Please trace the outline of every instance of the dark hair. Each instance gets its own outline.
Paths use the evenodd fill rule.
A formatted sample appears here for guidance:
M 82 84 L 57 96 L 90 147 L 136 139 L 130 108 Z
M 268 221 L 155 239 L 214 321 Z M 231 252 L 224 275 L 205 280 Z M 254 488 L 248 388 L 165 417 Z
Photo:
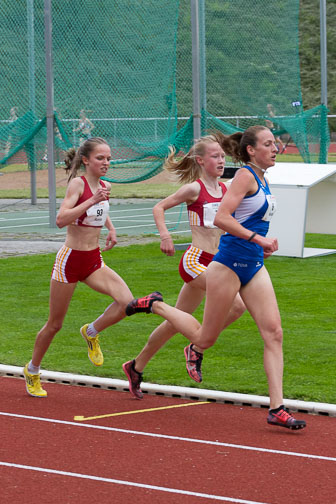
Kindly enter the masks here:
M 67 151 L 64 161 L 65 165 L 65 170 L 68 175 L 69 173 L 68 182 L 73 178 L 75 178 L 82 164 L 83 164 L 82 159 L 83 156 L 88 158 L 90 156 L 91 152 L 95 150 L 96 146 L 102 144 L 109 145 L 104 138 L 98 137 L 94 137 L 84 141 L 78 149 L 72 148 Z
M 214 134 L 216 137 L 218 142 L 226 154 L 232 157 L 233 161 L 237 163 L 247 163 L 250 161 L 250 157 L 247 151 L 247 146 L 251 146 L 255 147 L 257 140 L 258 133 L 263 130 L 269 131 L 269 128 L 261 125 L 256 125 L 248 128 L 243 132 L 237 132 L 233 134 L 229 135 L 225 135 L 221 132 L 217 132 Z

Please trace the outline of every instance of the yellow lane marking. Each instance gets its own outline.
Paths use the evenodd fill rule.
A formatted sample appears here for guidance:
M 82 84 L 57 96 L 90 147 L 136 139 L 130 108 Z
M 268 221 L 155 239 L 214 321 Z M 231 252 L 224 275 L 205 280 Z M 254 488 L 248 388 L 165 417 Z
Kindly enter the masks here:
M 146 409 L 129 411 L 115 413 L 111 414 L 107 414 L 98 416 L 87 417 L 81 416 L 74 416 L 74 420 L 77 421 L 81 421 L 92 420 L 110 417 L 126 415 L 141 413 L 156 411 L 161 410 L 165 410 L 169 409 L 176 408 L 206 404 L 210 404 L 210 401 L 205 401 L 203 402 L 197 402 L 178 405 L 174 405 L 162 407 Z

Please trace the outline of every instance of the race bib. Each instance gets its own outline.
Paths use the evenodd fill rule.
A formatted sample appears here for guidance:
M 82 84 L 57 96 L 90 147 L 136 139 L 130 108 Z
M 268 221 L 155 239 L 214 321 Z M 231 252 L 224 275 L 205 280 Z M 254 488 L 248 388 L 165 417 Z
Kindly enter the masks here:
M 276 203 L 276 199 L 274 195 L 268 195 L 270 194 L 266 195 L 266 199 L 268 204 L 268 207 L 263 217 L 262 218 L 263 221 L 270 221 L 273 216 L 275 212 L 277 207 Z
M 203 215 L 204 227 L 212 228 L 216 228 L 217 227 L 213 223 L 220 204 L 220 202 L 213 202 L 211 203 L 207 203 L 203 205 Z
M 108 201 L 102 201 L 95 204 L 89 208 L 86 212 L 86 217 L 83 222 L 85 225 L 101 227 L 104 226 L 108 214 L 109 206 Z

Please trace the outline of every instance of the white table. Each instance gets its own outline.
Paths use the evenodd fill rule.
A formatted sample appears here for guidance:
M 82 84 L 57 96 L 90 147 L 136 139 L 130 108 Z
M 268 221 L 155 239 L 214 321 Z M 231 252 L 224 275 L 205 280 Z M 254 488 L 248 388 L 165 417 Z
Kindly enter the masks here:
M 277 197 L 277 210 L 271 221 L 268 237 L 278 237 L 279 249 L 274 255 L 305 258 L 315 256 L 336 253 L 336 164 L 277 163 L 274 167 L 269 168 L 267 175 L 272 193 Z M 305 236 L 306 232 L 310 233 L 335 234 L 335 249 L 311 248 L 304 247 Z

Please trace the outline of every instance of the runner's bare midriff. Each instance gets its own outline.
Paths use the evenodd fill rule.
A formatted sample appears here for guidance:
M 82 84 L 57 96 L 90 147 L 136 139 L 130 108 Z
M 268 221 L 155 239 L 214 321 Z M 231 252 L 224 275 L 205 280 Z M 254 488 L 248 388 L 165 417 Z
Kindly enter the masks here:
M 190 226 L 192 234 L 192 245 L 202 250 L 211 254 L 216 254 L 218 250 L 218 246 L 220 237 L 223 233 L 223 231 L 217 228 L 207 228 L 199 226 Z
M 67 229 L 67 234 L 65 242 L 65 246 L 66 246 L 74 250 L 80 250 L 85 251 L 92 250 L 96 249 L 99 245 L 99 239 L 101 228 L 99 227 L 91 227 L 85 226 L 69 225 Z

